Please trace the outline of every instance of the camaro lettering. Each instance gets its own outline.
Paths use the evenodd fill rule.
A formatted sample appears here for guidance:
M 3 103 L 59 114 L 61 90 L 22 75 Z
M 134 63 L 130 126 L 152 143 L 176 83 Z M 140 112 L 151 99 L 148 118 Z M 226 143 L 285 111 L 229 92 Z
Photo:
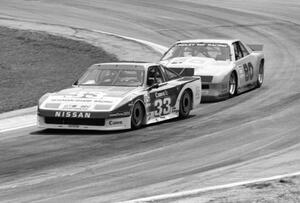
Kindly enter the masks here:
M 59 117 L 72 118 L 89 118 L 91 117 L 91 113 L 83 112 L 55 112 L 55 117 Z

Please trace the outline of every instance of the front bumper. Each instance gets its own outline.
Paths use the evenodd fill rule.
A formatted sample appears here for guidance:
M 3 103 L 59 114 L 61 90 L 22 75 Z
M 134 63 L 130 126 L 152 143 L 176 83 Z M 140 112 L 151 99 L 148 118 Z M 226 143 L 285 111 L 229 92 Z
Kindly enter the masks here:
M 126 117 L 109 119 L 105 119 L 105 121 L 104 125 L 95 125 L 77 124 L 68 124 L 60 123 L 62 124 L 54 123 L 48 123 L 46 122 L 46 118 L 42 116 L 38 116 L 37 120 L 38 124 L 37 122 L 38 127 L 44 128 L 57 129 L 70 129 L 89 130 L 101 130 L 105 131 L 112 130 L 118 130 L 131 129 L 131 117 Z
M 202 90 L 201 94 L 202 96 L 201 100 L 203 101 L 218 100 L 224 99 L 228 97 L 228 84 L 226 83 L 204 83 L 203 81 L 202 86 Z
M 88 118 L 77 117 L 75 118 L 71 115 L 83 115 L 85 114 L 72 114 L 72 112 L 66 117 L 59 117 L 56 115 L 66 115 L 68 114 L 54 114 L 53 111 L 38 110 L 37 121 L 37 125 L 42 128 L 61 129 L 69 129 L 92 130 L 101 130 L 105 131 L 110 130 L 116 130 L 131 129 L 131 116 L 113 117 L 113 118 L 106 116 L 110 113 L 100 114 L 95 114 L 98 116 L 92 116 Z

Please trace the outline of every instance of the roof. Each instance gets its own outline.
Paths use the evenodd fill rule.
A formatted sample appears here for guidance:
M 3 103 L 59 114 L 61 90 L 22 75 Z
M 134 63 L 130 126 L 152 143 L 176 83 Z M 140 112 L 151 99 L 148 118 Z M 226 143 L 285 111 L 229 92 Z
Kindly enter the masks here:
M 231 44 L 236 41 L 240 41 L 237 39 L 191 39 L 187 40 L 181 40 L 176 42 L 176 44 L 179 43 L 216 43 Z

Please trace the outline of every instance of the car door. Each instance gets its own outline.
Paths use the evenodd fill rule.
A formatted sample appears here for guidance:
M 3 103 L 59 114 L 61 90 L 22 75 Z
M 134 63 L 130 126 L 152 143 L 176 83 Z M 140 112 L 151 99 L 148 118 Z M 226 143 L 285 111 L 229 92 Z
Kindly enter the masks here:
M 252 63 L 251 56 L 249 52 L 245 47 L 240 41 L 236 41 L 238 42 L 233 43 L 234 50 L 236 63 L 237 69 L 238 67 L 239 81 L 240 87 L 243 86 L 245 86 L 253 82 L 254 78 L 254 67 Z
M 175 112 L 173 112 L 173 108 L 175 105 L 177 97 L 177 91 L 176 86 L 172 85 L 170 85 L 168 79 L 164 73 L 160 66 L 151 66 L 153 67 L 149 67 L 147 77 L 147 84 L 150 89 L 147 91 L 149 91 L 149 95 L 150 101 L 149 111 L 151 115 L 148 119 L 164 120 L 170 117 L 167 116 Z

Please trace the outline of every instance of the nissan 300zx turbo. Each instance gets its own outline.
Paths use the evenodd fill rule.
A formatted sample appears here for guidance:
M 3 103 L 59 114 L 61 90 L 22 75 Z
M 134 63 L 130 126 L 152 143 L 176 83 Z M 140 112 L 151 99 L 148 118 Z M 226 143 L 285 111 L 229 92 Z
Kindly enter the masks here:
M 263 46 L 258 44 L 254 45 L 248 45 L 236 39 L 224 40 L 226 39 L 196 39 L 192 40 L 177 41 L 162 57 L 160 63 L 165 66 L 175 71 L 179 74 L 185 76 L 192 76 L 194 75 L 201 76 L 202 82 L 202 95 L 204 99 L 213 100 L 225 99 L 236 95 L 247 90 L 260 87 L 263 83 L 264 75 L 264 55 L 262 51 Z
M 39 127 L 52 128 L 83 129 L 102 130 L 114 130 L 135 128 L 139 128 L 143 125 L 154 123 L 177 117 L 184 118 L 188 116 L 191 110 L 199 105 L 201 98 L 201 81 L 200 77 L 183 77 L 168 69 L 157 64 L 148 63 L 128 62 L 120 62 L 118 63 L 104 63 L 92 65 L 70 88 L 54 93 L 47 93 L 40 98 L 38 106 L 38 123 Z

